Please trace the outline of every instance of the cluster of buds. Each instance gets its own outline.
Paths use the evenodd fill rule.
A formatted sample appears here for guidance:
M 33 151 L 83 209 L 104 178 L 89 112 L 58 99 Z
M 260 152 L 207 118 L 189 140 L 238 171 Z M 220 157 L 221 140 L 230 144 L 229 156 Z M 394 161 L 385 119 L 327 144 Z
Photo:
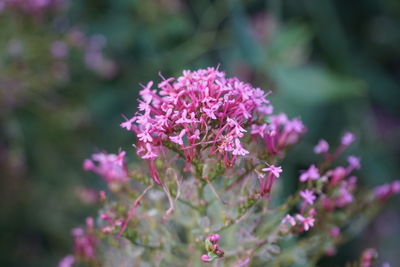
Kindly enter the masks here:
M 217 258 L 220 258 L 224 256 L 224 251 L 219 247 L 218 242 L 220 239 L 220 235 L 218 234 L 213 234 L 209 236 L 208 236 L 205 241 L 205 248 L 207 252 L 207 254 L 203 254 L 200 259 L 204 262 L 210 262 Z

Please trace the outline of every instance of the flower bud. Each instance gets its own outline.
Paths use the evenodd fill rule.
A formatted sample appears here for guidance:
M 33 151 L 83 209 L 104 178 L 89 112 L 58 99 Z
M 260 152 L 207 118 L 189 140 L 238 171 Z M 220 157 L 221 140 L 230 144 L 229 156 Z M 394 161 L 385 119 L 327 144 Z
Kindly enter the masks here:
M 209 262 L 213 260 L 208 256 L 209 255 L 204 254 L 201 256 L 201 260 L 204 262 Z

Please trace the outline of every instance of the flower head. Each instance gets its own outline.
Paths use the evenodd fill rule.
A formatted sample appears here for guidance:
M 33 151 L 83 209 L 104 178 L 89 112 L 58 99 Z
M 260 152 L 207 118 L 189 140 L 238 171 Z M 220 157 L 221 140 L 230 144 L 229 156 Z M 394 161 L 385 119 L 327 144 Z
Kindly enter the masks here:
M 288 214 L 282 219 L 281 224 L 287 224 L 287 223 L 291 225 L 291 226 L 295 226 L 296 225 L 296 221 L 295 220 L 291 215 Z
M 344 146 L 348 146 L 355 141 L 355 137 L 353 133 L 349 132 L 347 132 L 342 136 L 341 140 L 341 144 Z
M 357 157 L 353 156 L 349 156 L 347 159 L 348 163 L 349 163 L 349 167 L 351 170 L 355 169 L 359 169 L 361 168 L 360 159 Z
M 323 139 L 321 139 L 321 141 L 320 139 L 318 143 L 314 148 L 314 152 L 315 154 L 319 154 L 328 152 L 329 149 L 329 145 L 327 141 Z
M 313 205 L 314 201 L 316 200 L 316 196 L 314 194 L 312 190 L 311 190 L 305 189 L 307 190 L 300 191 L 300 196 L 302 197 L 306 204 Z
M 272 173 L 277 179 L 280 175 L 281 172 L 282 174 L 282 167 L 279 166 L 277 167 L 273 165 L 268 166 L 270 167 L 264 168 L 261 170 L 265 172 L 269 172 Z
M 306 182 L 308 180 L 317 180 L 320 176 L 318 169 L 318 168 L 315 167 L 315 165 L 311 165 L 308 170 L 304 171 L 303 172 L 300 176 L 300 178 L 299 178 L 301 182 Z
M 125 164 L 125 157 L 126 151 L 121 151 L 118 155 L 114 154 L 110 154 L 102 153 L 93 154 L 91 159 L 86 159 L 83 164 L 84 170 L 88 171 L 92 171 L 96 173 L 102 177 L 106 182 L 111 183 L 115 183 L 126 182 L 128 179 L 128 173 Z
M 302 215 L 298 214 L 296 216 L 297 221 L 302 225 L 304 231 L 308 231 L 310 228 L 314 226 L 315 219 L 312 217 L 303 217 Z
M 211 146 L 210 155 L 216 154 L 219 158 L 224 160 L 227 166 L 231 165 L 236 156 L 243 156 L 249 153 L 244 147 L 241 139 L 247 131 L 243 126 L 251 125 L 255 118 L 264 116 L 269 104 L 265 94 L 261 89 L 253 88 L 250 84 L 244 83 L 235 78 L 226 78 L 224 73 L 214 68 L 208 68 L 195 71 L 184 70 L 181 77 L 165 79 L 157 85 L 159 90 L 152 90 L 153 82 L 149 82 L 140 93 L 141 97 L 139 107 L 140 113 L 122 123 L 121 127 L 134 132 L 138 138 L 138 151 L 146 150 L 150 153 L 144 154 L 139 153 L 143 159 L 155 159 L 159 154 L 149 152 L 149 144 L 154 151 L 156 147 L 161 148 L 170 140 L 184 151 L 186 161 L 191 162 L 198 151 L 197 146 Z M 199 142 L 200 138 L 204 133 L 203 141 Z M 184 144 L 183 136 L 187 137 Z

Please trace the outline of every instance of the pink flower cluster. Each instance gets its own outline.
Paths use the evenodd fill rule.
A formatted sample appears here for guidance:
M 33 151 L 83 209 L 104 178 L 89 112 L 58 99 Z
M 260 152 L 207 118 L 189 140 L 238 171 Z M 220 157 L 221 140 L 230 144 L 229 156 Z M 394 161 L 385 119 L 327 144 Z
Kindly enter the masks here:
M 312 227 L 314 226 L 315 220 L 315 219 L 312 213 L 310 216 L 304 216 L 300 214 L 296 214 L 294 218 L 293 216 L 289 215 L 286 215 L 281 222 L 281 231 L 286 232 L 288 231 L 288 226 L 289 226 L 293 227 L 297 225 L 300 226 L 300 230 L 303 231 L 307 231 Z
M 262 140 L 267 151 L 271 154 L 276 155 L 280 155 L 282 150 L 283 150 L 288 146 L 295 144 L 304 133 L 305 133 L 306 129 L 301 120 L 297 118 L 290 121 L 285 113 L 281 113 L 279 114 L 270 116 L 270 124 L 264 123 L 260 125 L 254 124 L 250 127 L 252 128 L 251 133 L 254 137 L 259 136 Z
M 102 177 L 109 185 L 121 183 L 128 181 L 128 173 L 125 162 L 125 157 L 126 151 L 121 151 L 118 155 L 112 154 L 101 153 L 93 154 L 91 159 L 86 159 L 83 164 L 84 170 L 88 171 L 92 171 L 96 173 Z
M 97 238 L 94 234 L 94 225 L 93 218 L 90 217 L 86 219 L 86 229 L 80 228 L 75 228 L 72 230 L 72 234 L 74 241 L 74 255 L 81 259 L 90 260 L 94 260 L 96 255 L 96 246 L 98 242 Z
M 279 165 L 278 167 L 271 165 L 266 168 L 261 169 L 264 172 L 268 172 L 267 176 L 266 178 L 264 173 L 259 175 L 260 185 L 260 194 L 263 196 L 268 196 L 276 179 L 279 178 L 281 172 L 282 174 L 282 169 Z
M 208 68 L 195 71 L 183 71 L 183 75 L 177 78 L 164 79 L 157 86 L 159 90 L 154 90 L 152 81 L 147 84 L 140 93 L 142 99 L 139 102 L 139 112 L 121 124 L 121 127 L 134 132 L 138 138 L 137 153 L 144 159 L 149 160 L 149 166 L 153 179 L 160 184 L 154 165 L 154 160 L 162 154 L 165 147 L 181 152 L 187 163 L 192 163 L 195 158 L 200 159 L 205 152 L 209 156 L 215 155 L 219 159 L 224 162 L 225 167 L 231 167 L 238 156 L 244 156 L 250 153 L 245 144 L 248 140 L 245 136 L 249 129 L 254 139 L 260 136 L 270 154 L 277 154 L 288 145 L 294 144 L 305 130 L 305 128 L 299 119 L 289 120 L 285 114 L 271 115 L 271 123 L 266 123 L 266 116 L 271 114 L 273 110 L 263 91 L 235 78 L 226 78 L 225 73 L 213 68 Z
M 389 184 L 384 184 L 375 188 L 374 188 L 373 192 L 376 198 L 380 200 L 380 201 L 384 201 L 396 194 L 400 194 L 400 180 L 396 180 Z
M 281 221 L 281 231 L 288 232 L 290 227 L 295 227 L 294 230 L 299 232 L 299 228 L 294 226 L 300 226 L 300 231 L 308 231 L 314 224 L 318 209 L 321 208 L 327 211 L 332 211 L 337 208 L 342 208 L 352 203 L 354 198 L 353 194 L 356 189 L 357 178 L 354 176 L 350 176 L 351 172 L 361 168 L 360 159 L 354 156 L 347 157 L 348 167 L 339 166 L 332 169 L 325 170 L 325 167 L 329 166 L 336 157 L 342 153 L 345 148 L 355 141 L 355 136 L 351 133 L 345 133 L 342 138 L 340 145 L 333 154 L 328 154 L 329 146 L 327 141 L 321 139 L 314 148 L 314 152 L 318 154 L 324 153 L 325 160 L 319 167 L 311 164 L 307 170 L 302 171 L 299 178 L 300 182 L 305 183 L 312 188 L 306 189 L 299 192 L 300 199 L 302 199 L 300 213 L 293 216 L 288 215 Z M 378 191 L 382 191 L 383 196 L 387 195 L 387 190 L 384 186 Z M 400 182 L 398 186 L 400 192 Z
M 209 236 L 208 236 L 205 242 L 205 246 L 208 253 L 201 256 L 201 260 L 204 262 L 210 262 L 214 260 L 215 258 L 222 257 L 224 256 L 224 252 L 219 246 L 218 242 L 220 239 L 220 235 L 218 234 L 213 234 Z
M 249 84 L 240 81 L 236 78 L 226 78 L 224 73 L 214 68 L 208 68 L 195 71 L 183 71 L 183 75 L 177 78 L 164 79 L 158 86 L 159 90 L 152 90 L 153 82 L 149 82 L 140 93 L 142 99 L 139 104 L 139 113 L 122 123 L 121 127 L 134 132 L 138 139 L 138 154 L 144 159 L 153 160 L 158 157 L 166 145 L 173 146 L 184 153 L 185 160 L 190 163 L 200 153 L 207 150 L 210 155 L 217 155 L 228 166 L 232 165 L 237 156 L 243 156 L 249 153 L 242 142 L 247 126 L 261 122 L 265 115 L 272 113 L 272 108 L 261 89 L 253 87 Z

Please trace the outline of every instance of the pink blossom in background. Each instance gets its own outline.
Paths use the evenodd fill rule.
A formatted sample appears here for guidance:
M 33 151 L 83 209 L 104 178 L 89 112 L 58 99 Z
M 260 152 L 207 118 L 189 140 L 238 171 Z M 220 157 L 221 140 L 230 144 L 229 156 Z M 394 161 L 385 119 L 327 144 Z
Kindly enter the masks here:
M 114 154 L 110 154 L 102 153 L 93 154 L 91 159 L 85 159 L 83 166 L 84 170 L 88 171 L 92 171 L 103 177 L 104 180 L 109 183 L 117 183 L 126 182 L 128 179 L 128 173 L 125 164 L 125 157 L 126 151 L 121 151 L 118 155 Z
M 342 136 L 341 140 L 341 144 L 345 146 L 348 146 L 355 141 L 355 137 L 353 133 L 349 132 L 347 132 Z
M 298 214 L 296 216 L 297 221 L 301 224 L 304 230 L 304 231 L 308 231 L 310 228 L 314 226 L 315 219 L 311 217 L 303 217 L 302 215 Z
M 209 262 L 213 260 L 208 256 L 209 255 L 204 254 L 201 256 L 201 260 L 204 262 Z
M 335 238 L 339 236 L 341 232 L 340 228 L 336 226 L 334 227 L 329 230 L 329 234 L 330 236 Z
M 268 172 L 268 174 L 266 178 L 265 177 L 264 175 L 260 175 L 263 176 L 260 178 L 265 178 L 265 179 L 261 179 L 260 184 L 260 194 L 262 195 L 269 194 L 275 181 L 280 175 L 281 172 L 282 174 L 282 168 L 279 166 L 270 165 L 269 167 L 265 168 L 262 169 L 263 172 Z
M 342 182 L 339 187 L 339 195 L 337 196 L 335 200 L 337 208 L 338 207 L 343 207 L 353 202 L 353 196 L 350 189 L 349 188 L 349 184 L 345 182 Z
M 74 254 L 79 257 L 85 259 L 90 260 L 95 258 L 96 254 L 96 246 L 98 242 L 97 237 L 94 235 L 93 230 L 94 225 L 93 224 L 93 218 L 90 217 L 86 219 L 87 224 L 86 229 L 80 228 L 76 228 L 72 229 L 72 234 L 74 241 Z
M 273 165 L 270 166 L 266 168 L 263 168 L 262 171 L 266 172 L 270 172 L 272 173 L 274 177 L 278 178 L 282 172 L 282 167 L 278 166 L 277 167 Z
M 329 145 L 327 141 L 323 139 L 321 139 L 321 141 L 320 139 L 318 143 L 314 148 L 314 153 L 319 154 L 323 153 L 327 153 L 329 150 Z
M 387 199 L 396 194 L 399 194 L 400 192 L 400 180 L 396 180 L 389 184 L 385 184 L 375 187 L 373 191 L 375 197 L 380 200 L 383 201 L 387 200 Z
M 356 170 L 357 170 L 361 168 L 360 159 L 357 157 L 353 156 L 349 156 L 347 159 L 349 166 L 349 172 L 355 169 Z
M 289 224 L 292 226 L 295 226 L 296 225 L 296 221 L 295 220 L 291 215 L 287 214 L 282 220 L 281 223 L 284 224 L 288 223 Z
M 314 194 L 312 190 L 311 190 L 305 189 L 307 190 L 300 191 L 300 195 L 305 202 L 306 204 L 313 205 L 315 200 L 316 200 L 316 196 Z
M 315 167 L 315 165 L 311 165 L 308 170 L 302 172 L 299 179 L 302 182 L 306 182 L 308 180 L 317 180 L 320 176 L 318 169 L 318 168 Z
M 75 260 L 74 256 L 72 255 L 68 255 L 66 256 L 60 260 L 59 265 L 58 263 L 58 267 L 73 267 Z

